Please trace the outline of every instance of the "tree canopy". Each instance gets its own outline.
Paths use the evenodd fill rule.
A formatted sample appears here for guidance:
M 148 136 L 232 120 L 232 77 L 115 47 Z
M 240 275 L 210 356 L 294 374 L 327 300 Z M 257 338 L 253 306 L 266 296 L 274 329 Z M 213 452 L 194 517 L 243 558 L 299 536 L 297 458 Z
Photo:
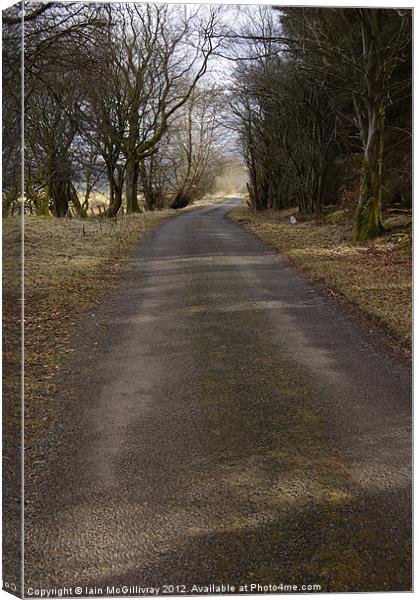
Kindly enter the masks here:
M 297 206 L 302 213 L 320 215 L 325 205 L 339 202 L 349 194 L 357 197 L 353 231 L 355 240 L 367 239 L 382 232 L 381 207 L 383 202 L 411 203 L 411 11 L 394 9 L 241 7 L 123 3 L 26 3 L 23 18 L 16 6 L 3 12 L 3 109 L 9 116 L 4 125 L 3 169 L 4 177 L 3 214 L 8 214 L 21 198 L 19 169 L 21 90 L 24 95 L 25 210 L 62 217 L 72 213 L 86 218 L 93 189 L 106 186 L 109 199 L 106 214 L 112 218 L 124 208 L 131 213 L 167 206 L 182 207 L 211 191 L 222 161 L 239 149 L 247 168 L 249 201 L 258 210 Z M 20 89 L 20 31 L 24 26 L 24 91 Z M 225 68 L 222 81 L 213 75 L 216 69 Z

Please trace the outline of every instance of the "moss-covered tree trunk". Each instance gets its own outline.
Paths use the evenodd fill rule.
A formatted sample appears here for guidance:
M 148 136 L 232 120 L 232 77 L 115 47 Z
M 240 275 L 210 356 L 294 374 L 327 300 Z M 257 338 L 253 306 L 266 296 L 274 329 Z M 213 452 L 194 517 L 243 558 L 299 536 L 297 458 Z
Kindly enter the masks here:
M 360 190 L 358 203 L 356 211 L 353 232 L 353 237 L 355 241 L 362 241 L 376 237 L 383 229 L 381 214 L 382 182 L 382 169 L 384 142 L 384 128 L 385 110 L 382 101 L 377 103 L 369 111 L 368 136 L 365 148 L 361 173 Z
M 386 91 L 392 66 L 391 60 L 386 56 L 387 48 L 386 42 L 383 36 L 383 22 L 384 12 L 381 10 L 361 11 L 359 13 L 363 45 L 363 68 L 365 72 L 365 92 L 362 99 L 358 98 L 354 102 L 364 153 L 361 175 L 359 198 L 354 222 L 353 237 L 355 241 L 362 241 L 376 237 L 383 229 L 381 214 L 382 184 L 382 169 L 384 146 L 384 130 L 386 101 L 388 101 Z

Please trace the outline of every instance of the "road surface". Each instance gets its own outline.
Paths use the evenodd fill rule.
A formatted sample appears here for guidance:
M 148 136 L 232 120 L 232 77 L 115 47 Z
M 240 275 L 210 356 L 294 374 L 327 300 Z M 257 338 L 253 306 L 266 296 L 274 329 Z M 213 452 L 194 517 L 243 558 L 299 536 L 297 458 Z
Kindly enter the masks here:
M 281 591 L 280 585 L 321 586 L 322 591 L 408 590 L 411 586 L 410 540 L 410 450 L 411 376 L 409 368 L 386 356 L 376 338 L 271 250 L 225 216 L 241 199 L 227 199 L 226 203 L 202 208 L 164 222 L 149 235 L 130 259 L 119 284 L 98 307 L 82 317 L 76 339 L 77 350 L 63 368 L 55 403 L 61 417 L 44 441 L 45 468 L 36 486 L 27 483 L 25 589 L 48 588 L 93 588 L 104 595 L 124 585 L 126 594 L 214 591 L 209 585 L 235 586 L 235 591 L 259 591 L 251 584 Z

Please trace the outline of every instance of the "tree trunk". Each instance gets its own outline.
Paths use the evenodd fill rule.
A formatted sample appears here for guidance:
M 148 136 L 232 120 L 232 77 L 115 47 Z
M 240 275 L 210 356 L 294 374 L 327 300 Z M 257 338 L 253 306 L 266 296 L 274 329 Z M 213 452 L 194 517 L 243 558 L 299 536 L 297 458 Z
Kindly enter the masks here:
M 117 176 L 116 180 L 113 173 L 109 178 L 110 186 L 110 203 L 106 213 L 106 217 L 116 217 L 122 205 L 123 184 L 124 182 L 123 172 L 123 168 L 120 164 L 116 166 L 117 172 Z
M 169 206 L 173 209 L 178 209 L 185 208 L 190 203 L 189 199 L 187 195 L 182 193 L 183 192 L 178 192 L 172 201 L 171 205 Z
M 87 218 L 87 208 L 81 204 L 76 190 L 73 184 L 70 181 L 68 188 L 69 201 L 73 206 L 75 210 L 79 217 L 83 218 Z
M 382 178 L 382 169 L 384 138 L 384 126 L 385 112 L 382 102 L 377 106 L 373 106 L 369 112 L 368 135 L 367 143 L 365 149 L 361 173 L 360 192 L 358 204 L 356 211 L 353 233 L 354 241 L 361 241 L 373 238 L 383 231 L 381 216 Z
M 69 205 L 69 200 L 65 182 L 51 181 L 48 187 L 49 196 L 52 202 L 52 211 L 55 217 L 63 218 L 68 215 Z
M 59 156 L 55 156 L 49 159 L 48 175 L 45 179 L 44 186 L 45 194 L 47 199 L 45 204 L 48 204 L 48 199 L 51 203 L 51 210 L 54 216 L 61 218 L 68 216 L 71 204 L 80 216 L 86 216 L 82 210 L 75 187 L 72 180 L 72 172 L 71 168 L 68 164 L 65 157 Z
M 116 185 L 113 192 L 113 197 L 111 198 L 111 202 L 107 210 L 106 215 L 108 217 L 116 217 L 122 205 L 122 188 Z
M 157 203 L 156 200 L 157 200 L 155 194 L 154 194 L 152 189 L 147 188 L 146 190 L 144 187 L 143 192 L 147 211 L 154 211 L 156 208 Z
M 156 208 L 157 202 L 157 195 L 153 187 L 153 160 L 152 157 L 148 163 L 148 171 L 147 169 L 146 162 L 142 161 L 139 165 L 139 178 L 141 182 L 141 190 L 144 197 L 145 205 L 147 211 L 154 211 Z
M 316 178 L 316 183 L 314 203 L 314 212 L 317 218 L 321 217 L 322 209 L 323 184 L 324 175 L 323 174 L 325 169 L 323 164 L 320 165 L 319 172 Z
M 137 197 L 138 187 L 139 169 L 139 165 L 137 161 L 133 159 L 129 159 L 127 164 L 126 175 L 126 203 L 127 213 L 137 213 L 141 212 L 139 206 Z

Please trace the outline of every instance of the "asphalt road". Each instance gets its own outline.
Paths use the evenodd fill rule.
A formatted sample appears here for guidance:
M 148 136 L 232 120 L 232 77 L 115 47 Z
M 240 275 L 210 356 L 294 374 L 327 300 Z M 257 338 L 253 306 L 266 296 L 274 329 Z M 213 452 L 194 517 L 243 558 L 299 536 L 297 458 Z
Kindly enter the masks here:
M 142 593 L 138 586 L 170 591 L 197 592 L 192 586 L 221 585 L 240 586 L 321 585 L 324 592 L 406 590 L 411 588 L 410 489 L 410 456 L 411 370 L 383 353 L 378 339 L 278 256 L 225 216 L 240 199 L 229 199 L 223 204 L 203 208 L 164 222 L 149 235 L 132 256 L 117 288 L 94 310 L 83 316 L 74 344 L 77 349 L 63 369 L 55 404 L 60 417 L 39 451 L 47 461 L 35 483 L 27 481 L 25 588 L 70 588 L 90 586 L 106 595 L 113 586 L 132 586 L 127 595 Z

